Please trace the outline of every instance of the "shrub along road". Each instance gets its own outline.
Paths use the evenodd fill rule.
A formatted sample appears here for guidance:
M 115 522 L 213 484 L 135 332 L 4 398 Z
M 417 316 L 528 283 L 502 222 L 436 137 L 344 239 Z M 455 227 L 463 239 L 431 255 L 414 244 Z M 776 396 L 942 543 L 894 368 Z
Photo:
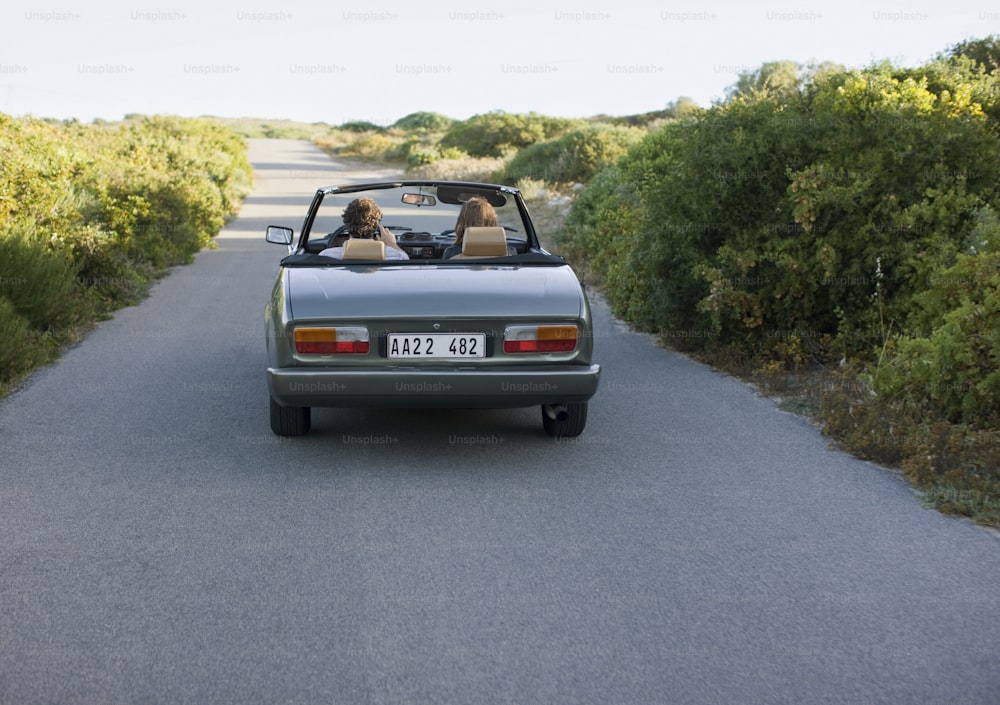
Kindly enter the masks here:
M 256 188 L 212 249 L 157 284 L 148 300 L 118 313 L 0 404 L 0 702 L 425 703 L 994 703 L 1000 696 L 1000 543 L 995 532 L 923 508 L 904 482 L 884 470 L 831 450 L 815 429 L 736 382 L 625 329 L 596 301 L 596 355 L 605 372 L 584 436 L 560 442 L 543 435 L 537 409 L 479 412 L 317 411 L 310 435 L 293 440 L 274 438 L 268 427 L 262 311 L 282 249 L 262 240 L 266 223 L 299 225 L 311 193 L 320 184 L 375 176 L 332 162 L 306 142 L 253 141 Z

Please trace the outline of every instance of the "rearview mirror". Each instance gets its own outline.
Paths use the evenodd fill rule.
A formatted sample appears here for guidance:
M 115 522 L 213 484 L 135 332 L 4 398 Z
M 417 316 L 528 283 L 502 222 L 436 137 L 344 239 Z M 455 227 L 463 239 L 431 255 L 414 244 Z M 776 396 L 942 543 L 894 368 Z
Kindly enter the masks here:
M 275 244 L 290 246 L 293 238 L 293 231 L 291 228 L 280 226 L 269 225 L 266 229 L 266 233 L 265 237 L 267 242 Z
M 433 196 L 417 193 L 404 193 L 402 196 L 402 202 L 407 204 L 421 206 L 436 206 L 436 200 Z

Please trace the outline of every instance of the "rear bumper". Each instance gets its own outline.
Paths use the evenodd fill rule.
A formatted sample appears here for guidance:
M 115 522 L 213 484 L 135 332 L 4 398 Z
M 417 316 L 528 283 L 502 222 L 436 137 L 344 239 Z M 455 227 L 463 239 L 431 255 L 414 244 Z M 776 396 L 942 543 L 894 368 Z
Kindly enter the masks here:
M 543 368 L 515 368 L 482 370 L 460 369 L 431 369 L 353 370 L 268 368 L 267 373 L 268 390 L 274 400 L 283 406 L 335 407 L 512 408 L 587 401 L 597 392 L 601 365 L 593 364 L 588 366 L 551 366 Z

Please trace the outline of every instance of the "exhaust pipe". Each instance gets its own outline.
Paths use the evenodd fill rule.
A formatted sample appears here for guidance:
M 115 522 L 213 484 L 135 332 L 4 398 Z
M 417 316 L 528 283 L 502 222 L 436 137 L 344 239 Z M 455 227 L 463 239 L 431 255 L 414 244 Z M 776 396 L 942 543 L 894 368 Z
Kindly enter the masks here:
M 567 420 L 569 416 L 568 411 L 564 404 L 554 404 L 550 405 L 543 405 L 543 409 L 546 415 L 552 420 L 561 422 Z

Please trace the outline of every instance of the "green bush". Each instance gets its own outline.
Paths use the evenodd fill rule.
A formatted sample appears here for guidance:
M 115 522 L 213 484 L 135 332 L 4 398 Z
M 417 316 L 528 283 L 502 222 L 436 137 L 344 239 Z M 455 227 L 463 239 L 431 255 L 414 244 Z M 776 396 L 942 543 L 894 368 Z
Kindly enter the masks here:
M 120 125 L 63 123 L 0 115 L 0 289 L 2 348 L 18 346 L 27 352 L 14 359 L 9 352 L 0 366 L 0 381 L 7 385 L 34 364 L 46 363 L 62 343 L 72 339 L 90 320 L 122 305 L 135 302 L 167 267 L 189 261 L 235 212 L 250 186 L 251 170 L 243 138 L 207 120 L 134 116 Z
M 94 309 L 75 273 L 79 265 L 64 252 L 55 251 L 47 242 L 32 239 L 29 233 L 8 231 L 0 240 L 0 389 L 6 389 L 35 365 L 50 362 L 61 345 L 71 341 L 77 327 L 93 317 Z
M 249 191 L 251 168 L 246 158 L 244 139 L 208 121 L 155 117 L 122 125 L 117 133 L 108 131 L 86 135 L 96 153 L 88 155 L 88 167 L 73 184 L 81 194 L 81 220 L 86 224 L 112 234 L 125 255 L 137 264 L 158 269 L 187 262 L 217 233 L 227 218 L 235 214 L 243 197 Z
M 955 264 L 934 272 L 927 283 L 927 289 L 914 296 L 914 308 L 910 317 L 910 333 L 895 340 L 892 352 L 874 372 L 875 390 L 888 402 L 915 416 L 924 416 L 976 428 L 1000 428 L 1000 325 L 1000 223 L 994 211 L 985 210 L 977 214 L 979 224 L 970 237 L 977 245 L 957 256 Z
M 122 242 L 106 231 L 89 226 L 78 231 L 67 246 L 71 249 L 74 260 L 79 263 L 78 279 L 98 305 L 99 311 L 107 311 L 126 305 L 135 305 L 148 293 L 151 283 L 158 275 L 158 271 L 149 260 L 140 261 L 130 258 Z
M 600 281 L 616 315 L 668 337 L 676 346 L 771 374 L 810 366 L 856 370 L 854 378 L 821 395 L 820 415 L 825 431 L 864 456 L 899 465 L 941 507 L 1000 525 L 1000 477 L 997 470 L 997 429 L 1000 424 L 1000 134 L 996 122 L 1000 76 L 958 52 L 914 69 L 899 70 L 886 63 L 855 72 L 824 68 L 792 90 L 736 92 L 731 100 L 654 130 L 614 165 L 601 172 L 576 199 L 560 236 L 572 258 L 580 258 Z
M 742 97 L 651 133 L 617 166 L 622 182 L 611 186 L 616 194 L 633 192 L 635 229 L 623 253 L 640 271 L 630 276 L 642 281 L 654 303 L 640 306 L 646 319 L 665 329 L 712 329 L 716 335 L 696 338 L 706 345 L 733 344 L 752 356 L 765 353 L 790 332 L 833 342 L 822 354 L 874 356 L 891 323 L 899 327 L 930 274 L 953 261 L 972 225 L 971 214 L 982 205 L 997 202 L 1000 179 L 1000 142 L 978 104 L 958 85 L 949 92 L 931 93 L 926 81 L 897 75 L 885 64 L 862 72 L 823 74 L 800 97 L 786 101 L 763 94 Z M 570 217 L 578 232 L 605 227 L 602 216 L 617 222 L 621 216 L 611 211 L 589 223 Z M 607 181 L 598 179 L 590 188 L 610 188 Z
M 571 253 L 576 253 L 587 261 L 591 270 L 603 283 L 607 297 L 615 314 L 649 329 L 672 330 L 692 327 L 691 317 L 706 318 L 697 312 L 696 305 L 709 291 L 703 278 L 693 275 L 697 254 L 697 239 L 707 234 L 701 217 L 693 211 L 679 214 L 663 212 L 673 204 L 662 202 L 656 191 L 665 185 L 662 175 L 675 173 L 684 168 L 680 153 L 694 123 L 674 122 L 650 133 L 614 166 L 601 171 L 576 198 L 559 237 Z
M 338 129 L 349 132 L 358 133 L 367 133 L 372 132 L 376 133 L 384 131 L 384 128 L 374 123 L 366 121 L 350 121 L 340 125 Z
M 71 184 L 86 167 L 79 162 L 72 150 L 72 143 L 67 143 L 58 127 L 36 120 L 20 120 L 0 113 L 0 222 L 0 236 L 17 222 L 29 224 L 41 233 L 50 234 L 65 230 L 75 222 L 76 213 Z
M 437 148 L 432 141 L 418 134 L 411 133 L 391 149 L 386 156 L 397 161 L 404 161 L 409 168 L 433 162 L 439 157 Z
M 0 364 L 0 368 L 4 373 L 0 378 L 0 395 L 7 390 L 12 382 L 28 371 L 37 357 L 33 347 L 29 325 L 26 319 L 18 313 L 13 304 L 3 296 L 0 295 Z M 0 279 L 0 285 L 4 284 Z
M 456 121 L 436 112 L 416 112 L 407 115 L 394 122 L 393 127 L 399 129 L 410 132 L 415 131 L 442 131 L 447 130 Z
M 77 278 L 79 264 L 71 258 L 70 253 L 54 250 L 48 242 L 35 239 L 19 225 L 16 230 L 8 231 L 0 240 L 0 295 L 32 328 L 42 330 L 63 330 L 78 323 L 89 314 L 82 299 L 82 288 Z
M 627 149 L 641 140 L 646 131 L 636 128 L 605 125 L 589 125 L 574 130 L 554 139 L 529 145 L 519 151 L 508 163 L 502 177 L 505 183 L 513 183 L 523 179 L 533 179 L 555 184 L 587 183 L 603 168 L 612 164 L 626 153 Z
M 535 113 L 523 114 L 514 114 L 498 111 L 474 116 L 466 120 L 452 124 L 440 141 L 441 148 L 456 148 L 474 157 L 500 157 L 532 144 L 552 139 L 582 124 L 582 121 L 544 116 Z

